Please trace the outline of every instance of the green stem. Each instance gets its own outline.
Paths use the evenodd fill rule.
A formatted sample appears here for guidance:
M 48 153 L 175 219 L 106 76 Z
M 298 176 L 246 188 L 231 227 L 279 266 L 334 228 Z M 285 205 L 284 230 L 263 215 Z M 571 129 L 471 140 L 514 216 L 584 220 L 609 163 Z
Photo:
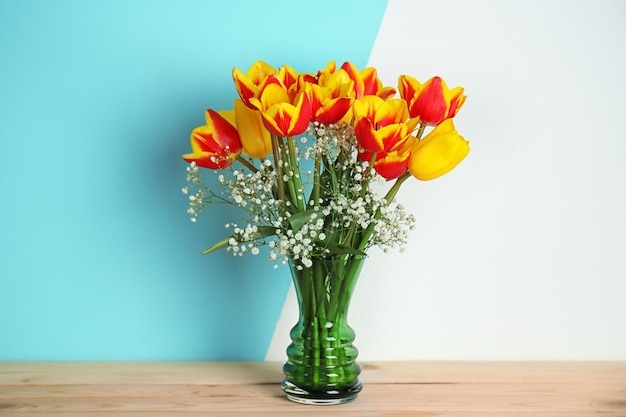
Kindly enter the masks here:
M 326 312 L 327 296 L 324 270 L 323 265 L 319 262 L 315 262 L 311 268 L 313 277 L 313 284 L 315 287 L 315 295 L 317 306 L 317 317 L 321 318 L 322 325 L 327 321 Z
M 297 209 L 297 195 L 296 188 L 294 184 L 292 175 L 283 175 L 282 179 L 285 184 L 286 189 L 285 202 L 286 206 L 289 201 L 289 210 L 291 213 L 295 209 Z M 279 138 L 280 158 L 281 156 L 280 162 L 283 174 L 285 173 L 284 169 L 288 169 L 293 172 L 293 167 L 291 166 L 289 152 L 288 147 L 284 144 L 283 138 Z M 289 177 L 286 181 L 284 177 Z
M 290 167 L 294 174 L 291 177 L 290 182 L 292 182 L 295 189 L 294 197 L 295 199 L 294 203 L 298 209 L 298 211 L 304 211 L 304 200 L 302 186 L 300 178 L 299 166 L 298 165 L 295 153 L 295 148 L 293 139 L 290 135 L 287 139 L 287 143 Z
M 399 177 L 398 177 L 396 181 L 392 187 L 387 193 L 384 198 L 386 202 L 386 206 L 388 206 L 392 202 L 403 183 L 412 175 L 407 171 L 406 172 Z
M 325 170 L 330 173 L 331 179 L 331 185 L 330 183 L 332 194 L 332 199 L 336 199 L 340 193 L 339 184 L 339 182 L 336 173 L 334 169 L 326 157 L 323 161 L 324 162 Z
M 332 273 L 334 280 L 331 284 L 333 286 L 333 290 L 329 304 L 329 316 L 334 318 L 338 316 L 343 310 L 347 310 L 347 305 L 349 298 L 345 294 L 351 294 L 359 274 L 364 257 L 358 256 L 346 256 L 344 262 L 338 263 L 337 266 L 338 269 Z
M 419 141 L 420 140 L 423 134 L 426 127 L 427 126 L 423 123 L 420 123 L 420 125 L 417 134 L 416 132 L 416 137 Z
M 272 150 L 275 166 L 277 178 L 278 195 L 279 199 L 283 202 L 283 216 L 286 209 L 286 198 L 285 187 L 282 169 L 282 162 L 280 148 L 279 140 L 278 136 L 271 134 L 272 144 Z
M 253 172 L 255 173 L 259 171 L 258 170 L 251 162 L 244 158 L 240 155 L 237 155 L 236 160 L 243 164 L 245 166 Z
M 317 207 L 321 203 L 319 202 L 320 196 L 320 179 L 321 159 L 321 155 L 316 155 L 314 166 L 314 178 L 313 189 L 311 193 L 311 201 L 313 201 L 313 205 Z

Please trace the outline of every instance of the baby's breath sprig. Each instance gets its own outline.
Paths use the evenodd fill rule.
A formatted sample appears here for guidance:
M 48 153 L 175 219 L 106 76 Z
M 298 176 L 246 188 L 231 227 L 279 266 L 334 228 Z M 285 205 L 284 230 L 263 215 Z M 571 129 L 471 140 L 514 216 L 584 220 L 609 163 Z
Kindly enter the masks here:
M 188 185 L 184 186 L 181 190 L 183 194 L 188 195 L 189 205 L 187 212 L 190 216 L 190 220 L 195 223 L 199 214 L 200 214 L 207 205 L 218 203 L 229 203 L 229 201 L 225 199 L 220 195 L 216 193 L 204 183 L 203 179 L 198 167 L 195 162 L 191 162 L 187 168 L 187 179 Z

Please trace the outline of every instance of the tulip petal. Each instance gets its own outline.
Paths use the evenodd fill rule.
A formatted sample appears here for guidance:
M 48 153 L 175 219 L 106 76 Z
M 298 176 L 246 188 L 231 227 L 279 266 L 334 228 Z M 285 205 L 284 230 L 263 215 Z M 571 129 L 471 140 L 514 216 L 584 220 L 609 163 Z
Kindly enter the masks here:
M 361 98 L 354 101 L 353 108 L 354 115 L 356 120 L 364 117 L 369 119 L 373 121 L 375 118 L 377 109 L 385 102 L 380 97 L 374 96 L 366 96 Z
M 442 122 L 447 114 L 449 104 L 445 99 L 444 91 L 445 83 L 440 77 L 433 77 L 432 79 L 426 82 L 421 91 L 414 104 L 415 108 L 419 109 L 419 116 L 423 123 L 431 125 L 436 125 Z
M 413 77 L 406 75 L 400 75 L 398 81 L 398 88 L 400 95 L 403 99 L 407 101 L 409 108 L 412 117 L 417 117 L 412 113 L 411 109 L 414 102 L 422 88 L 421 84 L 418 80 Z
M 236 123 L 235 115 L 235 111 L 234 109 L 232 110 L 219 110 L 218 113 L 221 116 L 233 126 L 237 126 Z M 239 101 L 241 101 L 240 98 Z
M 447 118 L 451 118 L 455 116 L 458 112 L 464 103 L 466 98 L 463 94 L 464 89 L 460 87 L 457 87 L 450 91 L 451 98 L 450 103 L 450 107 L 448 111 Z
M 378 130 L 371 132 L 377 138 L 378 142 L 383 143 L 383 152 L 391 152 L 397 149 L 402 145 L 404 140 L 407 136 L 407 127 L 403 124 L 394 124 L 387 126 L 383 127 Z
M 352 104 L 352 99 L 345 97 L 334 99 L 326 100 L 322 106 L 317 111 L 312 120 L 325 124 L 330 124 L 337 123 L 344 118 L 344 117 L 349 111 Z
M 299 93 L 296 99 L 295 113 L 290 126 L 290 131 L 288 132 L 288 136 L 298 135 L 303 133 L 308 127 L 312 117 L 310 92 L 306 87 L 305 90 Z
M 286 89 L 282 85 L 274 83 L 271 83 L 266 86 L 261 94 L 260 99 L 261 104 L 262 102 L 262 110 L 268 109 L 272 106 L 279 103 L 289 103 L 289 96 Z
M 376 111 L 375 124 L 381 126 L 405 122 L 409 117 L 408 109 L 404 100 L 396 99 L 392 100 L 383 101 Z
M 212 141 L 218 145 L 219 149 L 228 148 L 235 152 L 239 152 L 241 149 L 241 145 L 236 128 L 217 112 L 209 108 L 206 112 L 206 118 L 208 131 L 211 133 Z M 202 149 L 205 150 L 215 151 L 214 149 L 204 148 Z
M 384 144 L 380 138 L 372 133 L 376 131 L 368 118 L 362 116 L 357 122 L 354 127 L 355 136 L 357 137 L 360 146 L 367 151 L 374 152 L 383 152 L 384 148 Z
M 401 155 L 395 152 L 384 155 L 384 157 L 376 160 L 374 164 L 374 169 L 383 177 L 387 180 L 391 180 L 399 177 L 406 172 L 409 160 L 409 154 Z
M 240 69 L 234 68 L 232 73 L 235 86 L 238 93 L 240 97 L 245 103 L 249 103 L 249 100 L 254 97 L 258 89 L 254 82 L 248 78 Z

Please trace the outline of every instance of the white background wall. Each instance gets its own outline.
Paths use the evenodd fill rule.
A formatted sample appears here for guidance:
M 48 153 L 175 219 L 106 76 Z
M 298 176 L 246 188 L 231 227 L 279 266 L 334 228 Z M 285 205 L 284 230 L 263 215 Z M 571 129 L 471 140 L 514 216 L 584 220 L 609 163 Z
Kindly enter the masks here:
M 440 74 L 451 87 L 463 85 L 469 98 L 455 120 L 457 128 L 471 143 L 471 153 L 453 172 L 432 182 L 413 181 L 405 185 L 398 197 L 418 219 L 405 254 L 372 252 L 356 290 L 350 317 L 361 359 L 557 359 L 626 360 L 626 133 L 626 1 L 426 1 L 390 0 L 370 61 L 386 84 L 395 85 L 398 74 L 410 74 L 422 81 Z M 266 358 L 283 359 L 290 326 L 296 321 L 297 309 L 290 295 Z

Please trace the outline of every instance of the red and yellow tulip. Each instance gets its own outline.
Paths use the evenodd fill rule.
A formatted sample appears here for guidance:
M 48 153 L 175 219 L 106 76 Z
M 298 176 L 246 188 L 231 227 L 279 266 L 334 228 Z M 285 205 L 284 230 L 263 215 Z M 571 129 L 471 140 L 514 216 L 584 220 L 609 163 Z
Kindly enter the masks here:
M 235 86 L 239 95 L 243 101 L 248 107 L 252 107 L 250 104 L 250 99 L 254 97 L 258 98 L 268 83 L 278 83 L 279 79 L 275 77 L 269 77 L 276 74 L 277 70 L 273 67 L 262 61 L 256 61 L 249 69 L 247 73 L 243 73 L 239 68 L 234 68 L 232 74 Z
M 409 120 L 409 115 L 405 101 L 400 99 L 384 100 L 377 96 L 369 95 L 355 101 L 353 106 L 354 122 L 354 131 L 360 146 L 366 151 L 390 153 L 400 148 L 416 126 L 417 120 Z
M 401 75 L 398 82 L 399 92 L 402 98 L 407 102 L 410 115 L 414 118 L 419 118 L 421 123 L 431 126 L 435 126 L 447 119 L 454 117 L 462 106 L 466 98 L 463 94 L 464 90 L 462 87 L 456 87 L 451 90 L 449 90 L 444 80 L 439 77 L 434 77 L 422 84 L 416 79 L 407 75 Z
M 261 111 L 265 127 L 273 134 L 284 137 L 289 136 L 298 135 L 304 132 L 308 127 L 311 117 L 311 105 L 310 90 L 306 82 L 305 87 L 292 98 L 291 98 L 288 90 L 281 84 L 270 84 L 266 86 L 259 98 L 251 98 L 250 102 L 252 106 Z
M 431 180 L 446 174 L 459 164 L 466 156 L 469 152 L 469 143 L 457 132 L 451 119 L 447 119 L 441 123 L 426 136 L 421 140 L 416 142 L 410 149 L 410 157 L 408 163 L 408 170 L 415 177 L 420 180 Z
M 192 132 L 190 137 L 192 153 L 183 155 L 183 159 L 189 162 L 195 162 L 198 166 L 211 169 L 222 169 L 232 164 L 241 151 L 242 147 L 238 132 L 234 126 L 230 123 L 221 115 L 213 110 L 209 109 L 206 112 L 206 125 L 195 128 Z
M 314 83 L 310 83 L 312 111 L 312 121 L 315 121 L 326 124 L 331 124 L 346 121 L 350 118 L 352 105 L 354 96 L 353 87 L 353 82 L 345 71 L 341 70 L 330 72 L 330 64 L 324 71 L 320 71 Z
M 325 124 L 333 124 L 342 121 L 350 112 L 352 104 L 352 99 L 348 97 L 342 96 L 335 97 L 333 92 L 330 88 L 321 86 L 316 84 L 310 84 L 311 94 L 312 121 L 316 121 Z
M 345 62 L 340 68 L 345 71 L 354 82 L 354 90 L 356 99 L 369 95 L 375 95 L 385 100 L 395 95 L 396 91 L 393 87 L 382 87 L 382 81 L 378 78 L 376 69 L 370 67 L 366 68 L 360 72 L 351 62 Z

